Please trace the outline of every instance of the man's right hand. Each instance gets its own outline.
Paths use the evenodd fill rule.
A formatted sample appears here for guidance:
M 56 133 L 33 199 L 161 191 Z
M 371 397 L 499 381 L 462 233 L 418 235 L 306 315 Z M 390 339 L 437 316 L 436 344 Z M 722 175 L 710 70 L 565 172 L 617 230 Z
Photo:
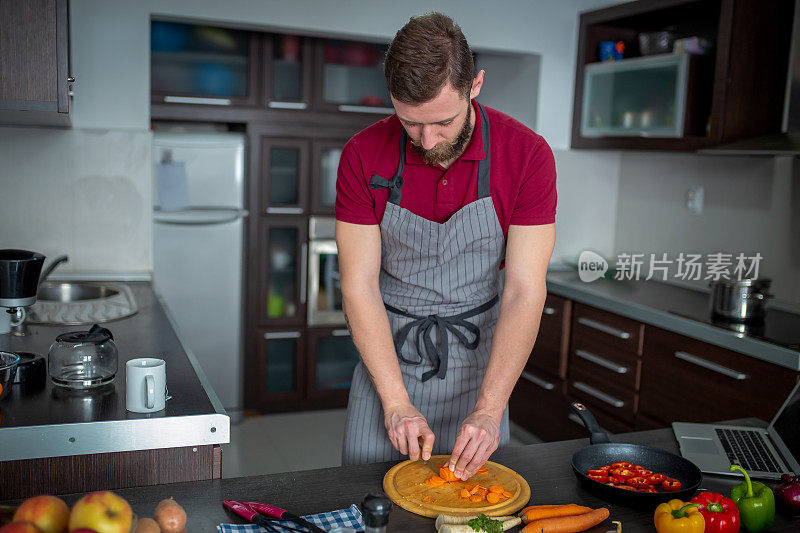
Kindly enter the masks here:
M 426 461 L 430 459 L 432 453 L 435 437 L 424 417 L 411 403 L 384 409 L 385 426 L 392 445 L 403 455 L 408 455 L 410 460 L 415 461 L 421 458 Z

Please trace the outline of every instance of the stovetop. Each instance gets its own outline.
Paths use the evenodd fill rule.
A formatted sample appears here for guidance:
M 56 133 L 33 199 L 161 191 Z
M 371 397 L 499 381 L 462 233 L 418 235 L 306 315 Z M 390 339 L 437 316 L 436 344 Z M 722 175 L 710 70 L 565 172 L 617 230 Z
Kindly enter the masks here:
M 800 351 L 800 315 L 772 308 L 768 308 L 763 320 L 741 323 L 713 317 L 709 311 L 669 311 L 670 313 L 720 328 L 737 332 L 738 336 L 754 338 L 795 350 Z

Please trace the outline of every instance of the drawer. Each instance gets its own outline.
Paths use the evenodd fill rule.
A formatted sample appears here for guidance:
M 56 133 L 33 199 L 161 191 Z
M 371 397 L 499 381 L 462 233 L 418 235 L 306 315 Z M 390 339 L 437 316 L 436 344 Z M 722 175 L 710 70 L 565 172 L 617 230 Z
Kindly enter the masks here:
M 586 432 L 568 420 L 569 404 L 562 393 L 563 383 L 560 379 L 552 379 L 536 372 L 526 370 L 518 381 L 510 398 L 509 405 L 509 419 L 540 439 L 548 442 L 583 437 L 587 436 Z
M 631 354 L 640 355 L 643 324 L 636 321 L 615 314 L 582 304 L 575 303 L 573 310 L 572 333 L 573 344 L 576 340 L 583 340 L 590 345 L 603 344 Z
M 634 391 L 636 388 L 638 375 L 641 362 L 638 356 L 612 347 L 606 344 L 596 343 L 592 344 L 585 338 L 576 339 L 570 351 L 569 370 L 578 369 L 594 376 L 604 382 L 611 382 Z
M 529 370 L 545 372 L 554 377 L 562 377 L 562 354 L 565 349 L 564 344 L 568 334 L 565 329 L 568 325 L 570 302 L 560 297 L 548 294 L 542 314 L 539 330 L 535 344 L 527 365 Z
M 630 426 L 634 426 L 635 420 L 634 411 L 635 395 L 634 390 L 618 385 L 615 381 L 601 378 L 590 372 L 583 371 L 579 368 L 570 368 L 567 384 L 567 394 L 585 404 L 592 412 L 601 411 Z
M 771 420 L 796 382 L 796 373 L 791 370 L 722 348 L 647 325 L 645 333 L 639 411 L 649 417 L 661 422 L 707 422 L 751 416 L 756 416 L 764 420 Z

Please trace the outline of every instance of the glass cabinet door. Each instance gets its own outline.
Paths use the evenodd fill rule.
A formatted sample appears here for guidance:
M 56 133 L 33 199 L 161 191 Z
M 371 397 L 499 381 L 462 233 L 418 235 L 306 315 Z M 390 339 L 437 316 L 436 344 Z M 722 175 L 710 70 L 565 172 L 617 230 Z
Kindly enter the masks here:
M 311 370 L 309 377 L 309 396 L 327 396 L 332 398 L 337 397 L 346 399 L 351 383 L 353 372 L 360 359 L 358 352 L 347 329 L 308 329 L 309 355 L 309 363 Z
M 262 214 L 302 214 L 306 212 L 308 200 L 308 142 L 300 139 L 286 139 L 262 138 L 260 180 L 260 185 L 262 192 Z
M 305 220 L 278 216 L 262 221 L 261 236 L 262 241 L 261 252 L 261 265 L 259 276 L 261 298 L 260 315 L 262 325 L 275 324 L 302 324 L 305 318 L 307 263 L 307 242 Z
M 370 112 L 384 114 L 394 113 L 383 73 L 382 63 L 388 46 L 375 44 L 333 40 L 320 40 L 317 47 L 319 71 L 323 79 L 317 88 L 317 105 L 323 109 L 349 112 Z
M 257 37 L 252 32 L 191 24 L 153 20 L 151 24 L 151 90 L 154 101 L 168 103 L 223 105 L 254 105 L 256 95 L 255 62 Z
M 666 54 L 624 60 L 590 64 L 585 66 L 585 83 L 583 109 L 581 120 L 581 135 L 587 137 L 615 136 L 680 137 L 684 135 L 684 119 L 687 94 L 689 55 Z
M 308 39 L 296 35 L 284 34 L 277 34 L 265 39 L 265 55 L 267 59 L 266 80 L 267 106 L 276 109 L 307 109 L 310 99 L 311 47 Z
M 259 368 L 256 392 L 261 404 L 269 410 L 269 402 L 279 399 L 299 399 L 304 395 L 303 379 L 304 343 L 301 330 L 259 330 L 261 334 L 258 344 L 258 364 Z
M 312 197 L 311 207 L 314 214 L 334 214 L 334 210 L 336 195 L 336 182 L 339 162 L 346 140 L 322 140 L 313 142 L 313 164 L 311 193 Z

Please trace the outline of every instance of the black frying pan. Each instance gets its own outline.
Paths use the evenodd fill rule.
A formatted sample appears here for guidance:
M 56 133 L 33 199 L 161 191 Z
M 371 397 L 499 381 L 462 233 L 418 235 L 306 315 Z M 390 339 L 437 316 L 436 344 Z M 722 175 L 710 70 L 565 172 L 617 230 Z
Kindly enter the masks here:
M 576 476 L 586 488 L 605 500 L 623 505 L 653 509 L 660 503 L 676 498 L 686 501 L 694 495 L 702 480 L 702 475 L 698 467 L 683 457 L 660 449 L 642 445 L 611 443 L 607 434 L 602 431 L 594 417 L 583 404 L 575 402 L 570 405 L 590 432 L 590 445 L 579 450 L 573 454 L 571 465 Z M 624 490 L 590 479 L 586 473 L 590 469 L 594 469 L 616 462 L 629 462 L 679 480 L 682 486 L 681 490 L 672 492 L 647 493 Z

